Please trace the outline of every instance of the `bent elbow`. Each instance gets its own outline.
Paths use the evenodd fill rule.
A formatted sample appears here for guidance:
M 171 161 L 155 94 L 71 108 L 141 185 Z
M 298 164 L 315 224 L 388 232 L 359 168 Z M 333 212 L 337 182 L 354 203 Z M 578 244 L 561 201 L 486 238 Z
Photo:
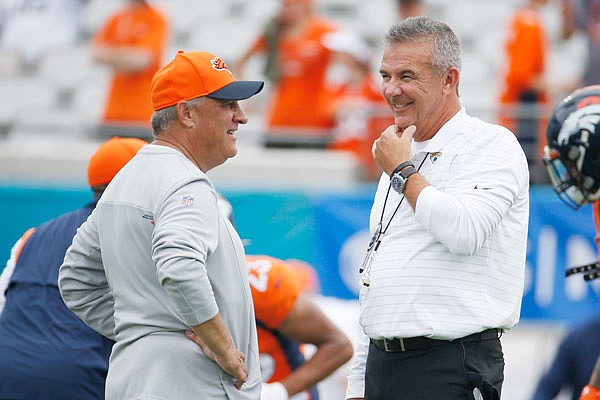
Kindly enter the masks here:
M 472 238 L 457 240 L 461 238 L 453 238 L 447 243 L 445 243 L 451 254 L 459 256 L 472 256 L 476 254 L 482 246 L 484 241 L 474 237 Z
M 354 349 L 352 344 L 350 340 L 344 335 L 344 336 L 340 341 L 338 345 L 338 352 L 340 359 L 341 363 L 339 364 L 341 365 L 349 361 L 352 357 L 354 353 Z
M 465 217 L 461 219 L 460 224 L 456 225 L 456 229 L 449 229 L 442 241 L 453 255 L 464 256 L 472 256 L 476 254 L 484 244 L 491 233 L 491 229 L 477 224 L 478 219 L 470 218 L 465 213 Z

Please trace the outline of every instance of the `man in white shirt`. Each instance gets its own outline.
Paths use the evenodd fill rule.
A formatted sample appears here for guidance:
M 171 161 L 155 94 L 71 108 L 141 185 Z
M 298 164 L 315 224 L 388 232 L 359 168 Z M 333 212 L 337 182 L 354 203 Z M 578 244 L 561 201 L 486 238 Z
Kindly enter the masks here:
M 453 31 L 445 24 L 426 17 L 415 17 L 398 22 L 389 30 L 380 70 L 383 94 L 396 122 L 384 131 L 373 145 L 374 158 L 383 171 L 375 197 L 370 219 L 372 238 L 365 261 L 361 267 L 360 322 L 365 336 L 357 346 L 357 354 L 349 375 L 346 398 L 429 400 L 499 399 L 503 378 L 504 360 L 499 335 L 518 323 L 523 291 L 529 204 L 529 178 L 526 158 L 514 135 L 503 127 L 486 123 L 466 114 L 459 101 L 460 45 Z

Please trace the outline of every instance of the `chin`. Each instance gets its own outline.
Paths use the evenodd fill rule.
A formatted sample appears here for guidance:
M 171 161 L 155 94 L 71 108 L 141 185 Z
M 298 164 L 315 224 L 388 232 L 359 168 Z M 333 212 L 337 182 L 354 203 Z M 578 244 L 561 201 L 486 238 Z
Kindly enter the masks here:
M 394 124 L 398 127 L 402 129 L 403 129 L 413 124 L 415 124 L 409 120 L 405 117 L 396 116 L 394 119 Z

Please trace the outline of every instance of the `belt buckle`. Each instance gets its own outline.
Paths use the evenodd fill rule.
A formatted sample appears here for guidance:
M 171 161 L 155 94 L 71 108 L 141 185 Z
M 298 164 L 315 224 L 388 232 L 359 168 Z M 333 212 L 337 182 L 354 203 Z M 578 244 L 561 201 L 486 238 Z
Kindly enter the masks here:
M 383 341 L 384 343 L 384 348 L 386 352 L 394 351 L 393 349 L 389 349 L 391 348 L 387 344 L 393 340 L 389 340 L 386 338 L 385 337 Z M 399 341 L 400 345 L 400 351 L 404 352 L 405 351 L 405 347 L 403 338 L 398 338 L 397 340 Z

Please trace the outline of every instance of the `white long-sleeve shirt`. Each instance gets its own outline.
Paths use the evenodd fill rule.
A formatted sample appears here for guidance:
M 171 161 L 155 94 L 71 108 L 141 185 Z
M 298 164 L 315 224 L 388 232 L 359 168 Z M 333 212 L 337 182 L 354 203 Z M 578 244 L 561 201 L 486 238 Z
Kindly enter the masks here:
M 372 234 L 381 218 L 384 232 L 370 269 L 365 272 L 371 282 L 368 288 L 362 287 L 360 295 L 360 323 L 366 336 L 358 345 L 355 359 L 348 378 L 347 398 L 364 396 L 364 377 L 369 339 L 424 336 L 439 339 L 455 339 L 490 328 L 510 329 L 518 323 L 523 289 L 529 210 L 529 176 L 526 158 L 515 136 L 505 128 L 468 116 L 463 109 L 444 125 L 433 138 L 425 142 L 413 143 L 413 162 L 418 166 L 423 162 L 419 172 L 430 184 L 419 194 L 415 211 L 405 199 L 385 231 L 385 227 L 403 196 L 390 189 L 382 220 L 381 215 L 390 180 L 385 173 L 381 177 L 371 211 L 370 224 Z

